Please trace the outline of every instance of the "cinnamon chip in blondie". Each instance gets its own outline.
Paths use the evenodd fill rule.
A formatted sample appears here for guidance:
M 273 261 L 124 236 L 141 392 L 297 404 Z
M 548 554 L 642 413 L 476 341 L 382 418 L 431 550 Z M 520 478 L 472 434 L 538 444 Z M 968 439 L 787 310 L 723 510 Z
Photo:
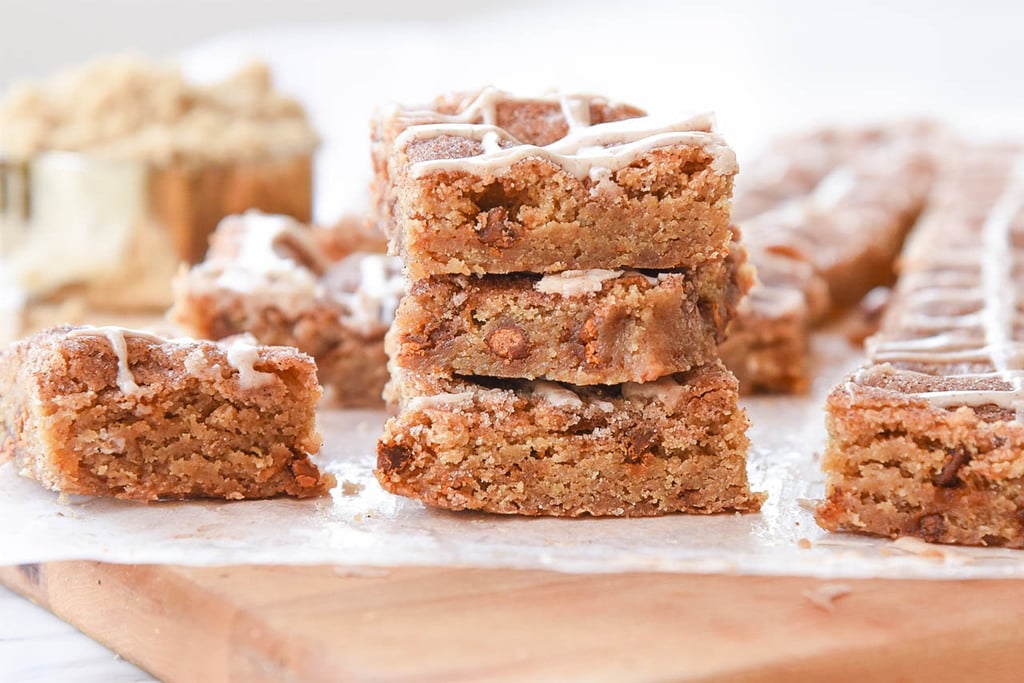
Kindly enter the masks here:
M 417 282 L 399 307 L 395 328 L 395 364 L 419 372 L 551 380 L 581 385 L 647 382 L 717 360 L 717 347 L 752 279 L 742 249 L 737 247 L 730 258 L 688 270 L 666 271 L 605 270 L 571 271 L 549 275 L 465 276 L 434 277 Z

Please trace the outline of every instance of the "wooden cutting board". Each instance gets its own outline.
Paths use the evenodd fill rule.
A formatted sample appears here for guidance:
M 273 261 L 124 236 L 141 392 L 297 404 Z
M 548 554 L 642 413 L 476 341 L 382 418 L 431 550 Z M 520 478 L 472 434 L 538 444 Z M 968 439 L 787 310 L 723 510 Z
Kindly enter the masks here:
M 161 679 L 168 681 L 605 681 L 834 681 L 839 680 L 1020 681 L 1024 675 L 1024 581 L 825 581 L 807 578 L 661 574 L 570 575 L 550 572 L 440 568 L 364 569 L 321 567 L 256 567 L 195 568 L 65 562 L 0 568 L 0 582 L 40 604 Z

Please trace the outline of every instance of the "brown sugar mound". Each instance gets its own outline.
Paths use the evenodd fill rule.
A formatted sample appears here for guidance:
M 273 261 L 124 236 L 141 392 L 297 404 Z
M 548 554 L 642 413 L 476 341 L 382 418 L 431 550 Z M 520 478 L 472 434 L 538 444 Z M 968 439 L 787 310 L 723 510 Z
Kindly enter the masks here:
M 178 162 L 201 163 L 224 163 L 285 158 L 310 154 L 320 142 L 299 102 L 275 90 L 268 66 L 255 61 L 221 82 L 202 86 L 188 81 L 177 66 L 125 55 L 96 60 L 41 81 L 15 85 L 0 102 L 0 149 L 20 160 L 48 150 L 86 152 L 102 158 L 144 161 L 161 166 Z

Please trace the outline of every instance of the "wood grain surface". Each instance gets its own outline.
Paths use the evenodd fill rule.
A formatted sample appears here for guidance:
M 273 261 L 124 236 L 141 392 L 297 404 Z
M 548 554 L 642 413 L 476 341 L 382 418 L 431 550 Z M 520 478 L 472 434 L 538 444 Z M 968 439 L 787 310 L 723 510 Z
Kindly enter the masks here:
M 320 567 L 257 567 L 196 568 L 66 562 L 0 568 L 0 580 L 165 681 L 723 681 L 832 681 L 837 680 L 1020 681 L 1024 665 L 1024 581 L 823 581 L 809 578 L 660 574 L 571 575 L 548 572 L 441 568 L 363 569 Z

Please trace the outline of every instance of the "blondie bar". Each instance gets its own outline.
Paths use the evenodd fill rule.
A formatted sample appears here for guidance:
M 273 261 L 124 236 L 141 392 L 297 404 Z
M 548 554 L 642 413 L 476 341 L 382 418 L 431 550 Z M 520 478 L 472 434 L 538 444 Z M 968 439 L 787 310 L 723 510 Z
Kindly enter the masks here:
M 444 378 L 401 370 L 392 384 L 400 404 L 400 414 L 389 421 L 378 444 L 378 480 L 386 490 L 440 507 L 528 515 L 578 516 L 583 515 L 646 516 L 675 512 L 707 513 L 758 510 L 764 497 L 749 490 L 746 472 L 747 417 L 737 405 L 737 384 L 734 376 L 717 361 L 650 383 L 572 387 L 552 382 L 486 378 Z
M 925 120 L 907 120 L 873 125 L 825 126 L 777 137 L 751 163 L 744 163 L 743 174 L 737 177 L 732 215 L 734 220 L 743 220 L 774 209 L 793 200 L 800 200 L 814 193 L 815 189 L 834 171 L 867 154 L 893 154 L 899 156 L 909 150 L 920 150 L 934 144 L 947 145 L 950 137 L 937 123 Z
M 436 274 L 543 273 L 596 269 L 684 269 L 726 257 L 731 237 L 729 217 L 732 180 L 737 168 L 733 152 L 714 131 L 708 114 L 667 120 L 644 116 L 640 110 L 591 96 L 564 95 L 527 99 L 489 88 L 472 97 L 442 99 L 430 109 L 392 109 L 381 113 L 375 123 L 373 147 L 377 220 L 391 238 L 393 252 L 404 257 L 409 277 L 414 281 Z
M 889 536 L 912 535 L 933 542 L 1024 547 L 1024 323 L 1021 316 L 1021 279 L 1024 271 L 1024 150 L 1002 147 L 980 148 L 963 155 L 946 171 L 936 187 L 934 199 L 901 258 L 900 277 L 878 334 L 867 341 L 869 363 L 833 390 L 827 402 L 828 445 L 821 465 L 827 475 L 825 500 L 818 508 L 817 520 L 823 528 Z
M 810 263 L 791 253 L 780 253 L 760 248 L 751 259 L 757 262 L 757 283 L 739 304 L 737 312 L 728 330 L 728 337 L 718 346 L 718 353 L 725 364 L 737 377 L 744 393 L 780 393 L 804 391 L 808 387 L 807 365 L 810 321 L 819 318 L 827 304 L 827 286 Z
M 384 339 L 406 285 L 397 258 L 348 249 L 374 245 L 374 240 L 344 225 L 333 228 L 309 228 L 287 217 L 251 212 L 226 218 L 217 229 L 205 262 L 181 271 L 174 281 L 174 303 L 169 316 L 193 336 L 215 340 L 241 333 L 249 333 L 262 343 L 294 346 L 316 359 L 320 381 L 335 404 L 350 407 L 372 407 L 381 404 L 381 393 L 388 377 Z
M 919 123 L 881 127 L 823 130 L 777 143 L 738 184 L 735 206 L 752 262 L 761 277 L 740 309 L 730 339 L 722 351 L 724 360 L 740 375 L 744 391 L 797 391 L 807 387 L 806 352 L 808 330 L 829 315 L 856 303 L 872 288 L 892 281 L 893 265 L 905 236 L 924 207 L 947 139 L 931 124 Z
M 725 337 L 725 329 L 752 280 L 741 246 L 725 261 L 702 265 L 687 271 L 586 270 L 543 275 L 437 276 L 416 282 L 398 309 L 395 326 L 397 366 L 419 372 L 551 380 L 580 385 L 646 382 L 717 360 L 717 346 Z
M 323 495 L 334 483 L 333 477 L 321 474 L 308 457 L 320 449 L 314 411 L 320 392 L 312 359 L 288 347 L 258 347 L 239 338 L 230 344 L 167 339 L 122 328 L 64 327 L 51 329 L 8 347 L 0 356 L 0 408 L 4 428 L 0 438 L 0 460 L 13 459 L 20 472 L 48 488 L 67 493 L 141 500 L 201 498 L 243 499 L 287 495 L 303 497 Z

